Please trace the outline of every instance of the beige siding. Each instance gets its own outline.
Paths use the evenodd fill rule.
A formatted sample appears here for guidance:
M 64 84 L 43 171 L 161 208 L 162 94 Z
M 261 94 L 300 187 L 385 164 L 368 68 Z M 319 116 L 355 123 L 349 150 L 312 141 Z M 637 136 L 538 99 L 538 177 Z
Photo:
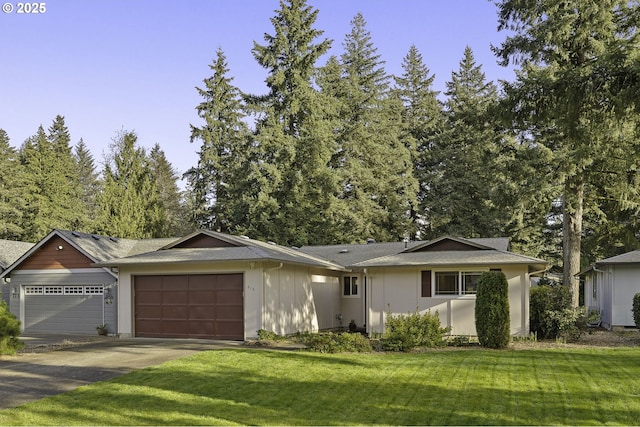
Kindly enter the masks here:
M 336 328 L 346 325 L 343 318 L 342 322 L 339 317 L 342 313 L 341 306 L 341 287 L 339 277 L 331 277 L 320 275 L 312 275 L 312 285 L 313 297 L 316 307 L 318 319 L 318 326 L 320 330 Z
M 380 333 L 384 331 L 385 318 L 389 314 L 405 314 L 417 311 L 423 313 L 429 310 L 434 314 L 437 310 L 442 326 L 451 327 L 451 335 L 476 335 L 475 322 L 475 296 L 435 296 L 428 298 L 421 298 L 421 271 L 428 268 L 390 268 L 385 270 L 371 270 L 368 274 L 368 279 L 371 285 L 370 296 L 371 305 L 370 314 L 370 331 Z M 502 270 L 508 278 L 511 328 L 511 335 L 528 336 L 528 277 L 525 266 L 519 267 L 504 266 Z M 447 268 L 446 271 L 486 271 L 487 267 L 465 267 L 463 268 Z
M 311 273 L 309 268 L 300 266 L 289 266 L 285 265 L 281 267 L 278 265 L 271 267 L 267 265 L 264 271 L 264 311 L 263 328 L 270 331 L 283 335 L 306 331 L 318 331 L 319 327 L 315 302 L 312 289 Z

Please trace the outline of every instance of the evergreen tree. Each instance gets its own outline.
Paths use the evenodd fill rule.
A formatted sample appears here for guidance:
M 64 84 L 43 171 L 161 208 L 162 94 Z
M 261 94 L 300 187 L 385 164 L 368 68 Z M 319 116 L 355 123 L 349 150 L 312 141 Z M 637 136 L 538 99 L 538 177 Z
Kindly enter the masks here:
M 429 190 L 426 196 L 429 224 L 427 234 L 430 238 L 446 234 L 467 237 L 492 237 L 504 234 L 503 210 L 497 207 L 493 198 L 493 192 L 497 185 L 495 181 L 497 161 L 501 139 L 500 133 L 496 132 L 497 122 L 490 116 L 498 100 L 496 86 L 491 82 L 487 82 L 480 65 L 476 65 L 472 50 L 467 46 L 458 72 L 453 72 L 451 81 L 447 82 L 446 121 L 446 129 L 438 138 L 432 149 L 430 173 L 431 179 L 427 184 Z
M 362 15 L 358 13 L 351 22 L 352 30 L 345 38 L 344 51 L 341 60 L 343 80 L 333 89 L 342 100 L 340 116 L 342 121 L 337 137 L 338 146 L 330 164 L 340 180 L 340 197 L 343 208 L 339 210 L 338 224 L 344 241 L 361 241 L 369 237 L 379 240 L 392 241 L 415 234 L 415 225 L 411 221 L 411 214 L 416 204 L 417 182 L 413 175 L 413 166 L 410 151 L 401 139 L 403 105 L 397 96 L 389 96 L 389 77 L 384 68 Z
M 24 231 L 21 225 L 23 212 L 25 208 L 25 181 L 24 171 L 17 152 L 10 144 L 9 135 L 2 129 L 0 129 L 0 239 L 17 240 L 22 239 Z
M 417 195 L 418 209 L 412 213 L 412 221 L 425 225 L 425 212 L 429 211 L 426 203 L 429 190 L 428 185 L 432 171 L 431 162 L 432 149 L 438 136 L 444 131 L 444 119 L 442 106 L 438 98 L 439 92 L 433 90 L 434 76 L 423 62 L 423 57 L 414 44 L 403 60 L 402 66 L 404 73 L 399 77 L 395 77 L 395 91 L 402 101 L 404 106 L 403 119 L 405 126 L 402 138 L 406 147 L 411 151 L 413 166 L 413 174 L 419 184 L 419 190 Z
M 181 201 L 182 196 L 179 188 L 177 184 L 177 175 L 171 164 L 166 158 L 164 151 L 160 148 L 159 144 L 155 144 L 149 154 L 149 164 L 152 176 L 159 193 L 160 203 L 165 214 L 158 224 L 159 228 L 156 232 L 157 235 L 163 237 L 175 237 L 187 234 L 194 229 L 188 223 Z
M 512 0 L 505 0 L 499 3 L 499 29 L 513 31 L 495 51 L 505 65 L 511 60 L 521 65 L 516 82 L 504 86 L 510 98 L 519 124 L 524 129 L 536 129 L 540 134 L 546 130 L 556 135 L 556 139 L 548 140 L 548 147 L 554 152 L 554 163 L 557 171 L 556 180 L 562 184 L 562 192 L 559 198 L 562 202 L 564 283 L 572 288 L 572 305 L 577 306 L 579 302 L 579 282 L 576 276 L 579 271 L 585 202 L 594 175 L 588 173 L 599 160 L 606 162 L 621 153 L 626 153 L 621 169 L 616 172 L 616 192 L 624 195 L 627 191 L 626 179 L 637 158 L 632 142 L 622 138 L 617 130 L 619 121 L 628 118 L 630 102 L 619 96 L 627 73 L 625 66 L 636 57 L 638 4 L 621 0 L 608 0 L 597 2 L 578 0 L 569 3 L 561 0 L 547 0 L 531 3 Z
M 96 170 L 94 158 L 89 149 L 81 138 L 75 147 L 74 155 L 76 160 L 80 189 L 80 199 L 84 208 L 83 211 L 84 217 L 80 219 L 80 223 L 73 229 L 86 232 L 93 232 L 93 223 L 97 215 L 98 211 L 97 199 L 101 189 L 99 174 Z
M 100 213 L 96 228 L 102 234 L 118 237 L 136 239 L 145 238 L 162 237 L 165 212 L 161 204 L 159 193 L 145 150 L 137 145 L 137 137 L 135 133 L 122 131 L 116 137 L 112 146 L 111 159 L 107 160 L 103 174 L 103 190 L 99 198 Z
M 335 143 L 330 123 L 325 117 L 324 98 L 314 86 L 314 77 L 317 72 L 316 63 L 319 57 L 327 52 L 331 44 L 329 40 L 315 41 L 323 32 L 313 27 L 317 17 L 318 11 L 307 5 L 305 0 L 282 0 L 276 16 L 272 18 L 275 34 L 265 34 L 265 45 L 254 43 L 253 54 L 259 64 L 269 72 L 266 82 L 269 91 L 264 97 L 253 97 L 252 102 L 259 115 L 256 125 L 255 140 L 256 160 L 251 177 L 258 191 L 249 207 L 247 233 L 253 236 L 277 241 L 281 243 L 298 245 L 326 242 L 335 230 L 331 221 L 337 187 L 334 174 L 327 167 L 334 150 Z
M 37 133 L 24 144 L 21 155 L 26 171 L 30 189 L 27 201 L 28 208 L 23 218 L 23 227 L 25 231 L 25 238 L 31 240 L 39 240 L 55 228 L 72 229 L 81 223 L 84 207 L 82 203 L 77 165 L 71 150 L 69 132 L 62 116 L 56 116 L 47 135 L 41 125 Z
M 191 143 L 197 140 L 201 142 L 198 164 L 186 172 L 192 205 L 192 221 L 197 228 L 203 228 L 226 232 L 234 232 L 237 225 L 245 221 L 237 207 L 242 204 L 240 196 L 246 189 L 243 185 L 246 181 L 251 150 L 247 145 L 248 132 L 240 92 L 232 83 L 232 78 L 228 76 L 229 70 L 224 52 L 219 48 L 216 53 L 216 58 L 210 67 L 213 72 L 212 76 L 204 80 L 205 87 L 197 89 L 203 100 L 196 108 L 199 117 L 204 120 L 204 124 L 199 127 L 191 125 Z

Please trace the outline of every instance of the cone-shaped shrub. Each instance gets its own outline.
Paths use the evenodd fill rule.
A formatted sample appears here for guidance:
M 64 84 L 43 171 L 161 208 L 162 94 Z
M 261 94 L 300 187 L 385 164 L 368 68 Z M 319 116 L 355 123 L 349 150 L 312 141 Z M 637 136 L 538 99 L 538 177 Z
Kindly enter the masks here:
M 25 345 L 18 338 L 21 332 L 20 321 L 9 310 L 5 302 L 0 300 L 0 355 L 5 354 L 14 354 Z
M 502 272 L 493 271 L 483 273 L 479 279 L 477 290 L 475 310 L 475 317 L 476 327 L 479 343 L 483 346 L 491 348 L 504 348 L 509 344 L 510 338 L 510 320 L 508 294 L 508 283 L 506 277 Z
M 635 324 L 638 329 L 640 329 L 640 293 L 638 293 L 634 295 L 632 307 L 633 316 Z

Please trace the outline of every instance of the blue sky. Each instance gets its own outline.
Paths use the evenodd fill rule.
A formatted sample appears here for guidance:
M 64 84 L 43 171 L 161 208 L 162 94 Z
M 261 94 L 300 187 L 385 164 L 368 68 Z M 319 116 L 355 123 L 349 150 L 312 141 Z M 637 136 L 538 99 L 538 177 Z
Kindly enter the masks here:
M 0 12 L 0 127 L 8 133 L 13 146 L 18 147 L 42 124 L 47 130 L 56 115 L 64 116 L 74 145 L 82 137 L 97 161 L 101 162 L 114 136 L 121 129 L 135 131 L 142 146 L 149 148 L 158 142 L 179 175 L 196 163 L 199 143 L 189 143 L 190 124 L 201 125 L 194 108 L 201 100 L 195 89 L 207 77 L 217 48 L 221 46 L 227 57 L 233 83 L 245 92 L 261 94 L 266 92 L 264 81 L 266 74 L 252 56 L 253 42 L 264 43 L 264 32 L 274 34 L 270 19 L 279 5 L 278 0 L 46 0 L 46 12 L 38 15 Z M 323 36 L 333 40 L 331 54 L 340 55 L 345 35 L 350 32 L 350 20 L 361 11 L 388 74 L 402 74 L 401 63 L 411 45 L 416 45 L 430 71 L 436 75 L 435 88 L 442 91 L 459 65 L 465 46 L 471 47 L 488 80 L 513 79 L 513 71 L 497 65 L 489 44 L 500 44 L 506 35 L 497 31 L 497 9 L 490 0 L 308 0 L 319 12 L 316 28 L 325 31 Z M 11 4 L 17 6 L 18 1 L 2 0 Z

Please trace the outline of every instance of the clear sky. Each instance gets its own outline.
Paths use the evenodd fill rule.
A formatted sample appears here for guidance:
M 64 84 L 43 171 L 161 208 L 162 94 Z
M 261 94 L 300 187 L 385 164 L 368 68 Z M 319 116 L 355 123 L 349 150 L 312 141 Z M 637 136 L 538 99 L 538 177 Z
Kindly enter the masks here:
M 247 93 L 265 94 L 265 71 L 257 65 L 251 51 L 254 40 L 263 45 L 265 33 L 274 34 L 270 19 L 279 7 L 278 0 L 44 0 L 46 11 L 40 14 L 17 14 L 18 0 L 1 0 L 3 10 L 0 14 L 0 127 L 8 133 L 13 146 L 18 147 L 42 125 L 48 129 L 56 115 L 64 116 L 74 146 L 82 137 L 97 161 L 101 162 L 114 136 L 121 130 L 135 131 L 142 146 L 150 148 L 157 142 L 180 175 L 197 162 L 198 142 L 189 143 L 190 124 L 201 125 L 194 108 L 202 100 L 195 90 L 211 72 L 209 67 L 219 46 L 225 52 L 234 84 Z M 497 8 L 490 0 L 308 0 L 319 12 L 316 28 L 324 31 L 323 37 L 334 40 L 330 54 L 341 55 L 345 35 L 350 32 L 352 18 L 361 11 L 388 74 L 402 74 L 401 64 L 411 45 L 417 46 L 435 79 L 435 89 L 443 91 L 452 71 L 458 70 L 465 46 L 471 47 L 488 80 L 513 80 L 513 71 L 499 66 L 489 46 L 502 42 L 506 35 L 497 31 Z

